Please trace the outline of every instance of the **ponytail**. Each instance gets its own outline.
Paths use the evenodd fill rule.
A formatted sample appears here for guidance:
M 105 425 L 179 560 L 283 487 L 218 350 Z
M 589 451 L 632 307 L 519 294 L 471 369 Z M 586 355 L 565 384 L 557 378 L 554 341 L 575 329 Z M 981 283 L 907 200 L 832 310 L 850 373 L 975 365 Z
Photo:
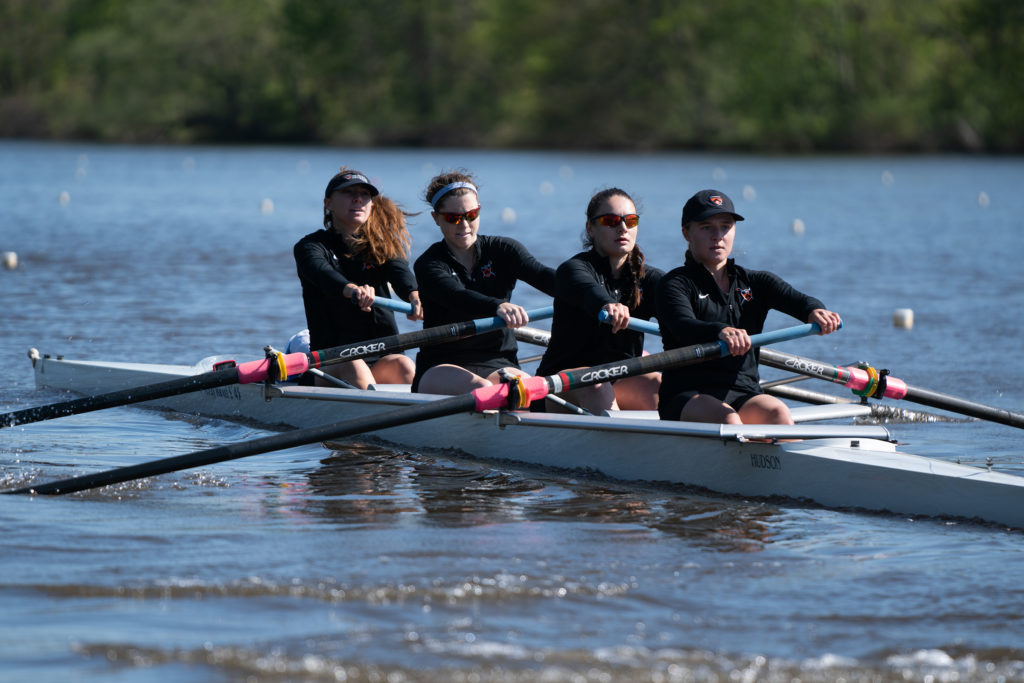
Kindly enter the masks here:
M 379 265 L 389 260 L 399 258 L 408 258 L 411 245 L 411 238 L 406 225 L 406 218 L 412 214 L 406 213 L 392 200 L 382 195 L 373 198 L 373 207 L 369 218 L 353 238 L 353 252 L 368 262 Z

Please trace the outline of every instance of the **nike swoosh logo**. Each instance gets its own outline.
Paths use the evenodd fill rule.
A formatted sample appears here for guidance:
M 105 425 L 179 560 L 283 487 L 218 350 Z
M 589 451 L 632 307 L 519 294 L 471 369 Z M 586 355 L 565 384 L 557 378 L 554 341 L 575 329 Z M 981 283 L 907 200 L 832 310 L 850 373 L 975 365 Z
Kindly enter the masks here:
M 698 298 L 702 300 L 708 298 L 710 294 L 706 293 L 704 294 L 700 294 L 699 293 Z

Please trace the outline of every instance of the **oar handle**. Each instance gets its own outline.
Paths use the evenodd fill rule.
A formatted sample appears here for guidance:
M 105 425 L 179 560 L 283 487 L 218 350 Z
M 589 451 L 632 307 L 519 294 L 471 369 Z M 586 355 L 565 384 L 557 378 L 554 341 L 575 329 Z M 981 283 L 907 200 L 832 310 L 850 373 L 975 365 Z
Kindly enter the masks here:
M 627 325 L 628 328 L 635 331 L 654 334 L 661 336 L 660 327 L 655 323 L 640 319 L 631 317 Z M 610 316 L 606 310 L 601 310 L 598 316 L 599 322 L 606 322 Z
M 817 323 L 808 323 L 802 326 L 796 326 L 773 332 L 751 335 L 751 341 L 753 346 L 776 343 L 814 334 L 819 334 L 821 330 Z M 655 323 L 631 317 L 627 325 L 628 328 L 636 331 L 658 335 L 661 335 L 660 327 Z M 609 316 L 607 312 L 602 310 L 599 315 L 599 320 L 605 322 Z M 724 355 L 728 350 L 728 345 L 723 341 L 719 340 Z M 755 342 L 755 338 L 763 341 Z
M 506 327 L 506 323 L 500 316 L 495 316 L 491 318 L 482 319 L 473 321 L 478 333 L 490 331 Z M 526 313 L 529 321 L 536 320 L 541 320 L 552 317 L 554 312 L 553 306 L 542 307 L 542 308 L 527 310 Z
M 768 332 L 750 335 L 750 340 L 753 347 L 782 342 L 817 334 L 821 334 L 821 327 L 816 323 L 807 323 L 807 324 L 790 327 Z M 723 355 L 727 354 L 728 350 L 728 344 L 722 340 L 718 340 Z
M 412 312 L 413 308 L 411 304 L 401 300 L 384 297 L 374 297 L 373 305 L 377 307 L 407 314 Z

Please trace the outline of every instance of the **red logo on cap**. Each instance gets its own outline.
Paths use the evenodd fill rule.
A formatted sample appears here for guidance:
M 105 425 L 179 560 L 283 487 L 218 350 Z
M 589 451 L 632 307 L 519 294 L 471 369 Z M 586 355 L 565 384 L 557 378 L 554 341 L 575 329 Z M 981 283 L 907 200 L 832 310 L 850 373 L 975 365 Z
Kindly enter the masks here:
M 721 196 L 715 195 L 709 196 L 709 201 L 715 205 L 720 206 L 723 204 L 723 200 Z

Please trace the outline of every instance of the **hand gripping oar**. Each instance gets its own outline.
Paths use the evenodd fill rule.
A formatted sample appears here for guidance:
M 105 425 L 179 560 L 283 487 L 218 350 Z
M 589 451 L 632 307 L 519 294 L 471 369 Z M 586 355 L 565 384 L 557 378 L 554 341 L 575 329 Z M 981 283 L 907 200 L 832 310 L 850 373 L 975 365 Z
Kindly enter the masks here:
M 641 319 L 631 317 L 626 326 L 630 329 L 636 331 L 654 334 L 660 336 L 661 333 L 660 328 L 657 324 Z M 599 321 L 606 322 L 610 316 L 606 310 L 601 310 L 598 316 Z
M 512 382 L 484 387 L 468 393 L 427 403 L 313 428 L 307 428 L 150 462 L 3 492 L 9 493 L 65 494 L 240 458 L 272 451 L 351 436 L 464 412 L 526 407 L 534 400 L 545 398 L 547 394 L 575 389 L 618 378 L 647 373 L 700 362 L 721 356 L 728 348 L 724 342 L 719 341 L 674 349 L 660 353 L 543 377 L 513 378 Z M 751 336 L 751 342 L 755 346 L 795 339 L 820 332 L 817 324 L 807 324 Z
M 404 301 L 382 297 L 375 297 L 373 303 L 374 306 L 376 306 L 398 312 L 405 313 L 411 313 L 413 309 L 412 305 Z
M 863 397 L 901 399 L 944 410 L 1024 429 L 1024 414 L 1017 413 L 918 387 L 914 387 L 884 371 L 880 372 L 869 366 L 861 367 L 842 367 L 774 350 L 762 350 L 760 357 L 761 363 L 776 368 L 840 384 L 849 388 L 857 394 Z
M 212 371 L 169 381 L 20 410 L 0 415 L 0 427 L 6 427 L 135 403 L 207 389 L 236 384 L 245 384 L 269 380 L 280 381 L 290 376 L 301 374 L 311 369 L 378 354 L 383 355 L 421 346 L 459 339 L 499 329 L 505 326 L 505 320 L 495 317 L 450 324 L 304 353 L 281 354 L 277 352 L 269 353 L 267 358 L 235 365 L 232 360 Z M 529 319 L 543 319 L 553 314 L 553 306 L 527 311 Z M 390 301 L 394 304 L 393 300 L 378 298 L 375 302 Z

